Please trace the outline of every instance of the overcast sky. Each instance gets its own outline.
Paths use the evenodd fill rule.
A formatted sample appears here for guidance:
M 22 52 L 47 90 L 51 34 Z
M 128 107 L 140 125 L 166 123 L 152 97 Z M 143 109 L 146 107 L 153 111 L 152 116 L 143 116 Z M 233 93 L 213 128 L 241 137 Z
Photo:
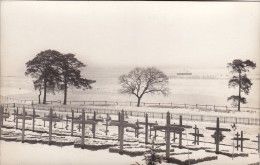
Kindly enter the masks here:
M 122 66 L 126 65 L 133 66 L 164 66 L 205 67 L 225 67 L 227 62 L 231 62 L 234 58 L 249 59 L 254 60 L 260 66 L 260 3 L 240 2 L 120 2 L 113 1 L 107 2 L 81 2 L 69 2 L 27 1 L 23 2 L 15 1 L 1 1 L 1 75 L 15 75 L 19 73 L 24 74 L 26 62 L 31 59 L 38 53 L 43 50 L 50 49 L 54 49 L 64 53 L 75 53 L 78 58 L 90 67 L 101 66 Z

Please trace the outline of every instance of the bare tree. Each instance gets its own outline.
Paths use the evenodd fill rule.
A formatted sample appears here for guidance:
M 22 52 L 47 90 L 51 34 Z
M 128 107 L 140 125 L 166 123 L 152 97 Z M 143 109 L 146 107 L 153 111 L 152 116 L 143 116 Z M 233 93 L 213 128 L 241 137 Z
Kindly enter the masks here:
M 125 74 L 120 76 L 119 79 L 119 83 L 121 84 L 121 88 L 119 91 L 120 93 L 127 94 L 135 95 L 136 96 L 138 100 L 137 105 L 139 108 L 141 99 L 145 94 L 162 94 L 166 97 L 169 93 L 169 89 L 170 88 L 166 87 L 168 83 L 168 77 L 163 72 L 158 69 L 154 67 L 142 68 L 138 67 L 131 70 L 126 76 Z

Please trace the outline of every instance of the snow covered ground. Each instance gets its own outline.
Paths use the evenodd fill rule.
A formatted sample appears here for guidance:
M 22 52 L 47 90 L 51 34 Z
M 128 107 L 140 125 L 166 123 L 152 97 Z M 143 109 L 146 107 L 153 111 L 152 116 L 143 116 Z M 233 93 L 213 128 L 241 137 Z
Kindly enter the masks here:
M 108 149 L 101 149 L 97 151 L 91 151 L 87 149 L 74 148 L 73 145 L 60 147 L 56 146 L 51 146 L 40 144 L 29 144 L 18 142 L 9 142 L 1 141 L 1 161 L 5 164 L 34 164 L 40 160 L 41 165 L 50 164 L 82 164 L 82 162 L 88 162 L 90 164 L 111 164 L 131 164 L 137 162 L 144 164 L 143 160 L 143 156 L 132 157 L 125 155 L 120 155 L 116 153 L 109 153 Z M 247 153 L 250 157 L 237 157 L 232 160 L 232 158 L 219 154 L 217 160 L 201 163 L 202 164 L 223 164 L 223 162 L 230 164 L 247 164 L 259 162 L 259 156 L 256 150 L 258 144 L 250 140 L 256 140 L 256 136 L 259 131 L 259 126 L 249 125 L 237 125 L 237 129 L 236 132 L 244 131 L 244 138 L 251 138 L 243 143 L 245 148 L 243 153 Z M 105 133 L 105 125 L 101 121 L 96 127 L 96 139 L 92 139 L 91 125 L 86 125 L 86 136 L 85 145 L 90 145 L 94 144 L 98 145 L 109 144 L 118 145 L 117 138 L 118 128 L 115 126 L 108 126 L 109 131 L 107 136 Z M 189 125 L 193 127 L 197 125 L 204 137 L 200 138 L 200 145 L 192 146 L 196 148 L 208 148 L 214 152 L 215 149 L 214 139 L 210 136 L 215 132 L 204 128 L 209 127 L 215 127 L 217 123 L 190 121 L 183 121 L 183 125 Z M 124 148 L 129 151 L 146 151 L 146 146 L 144 143 L 144 129 L 140 130 L 141 134 L 136 138 L 132 129 L 126 127 L 124 137 L 125 141 L 124 144 Z M 66 121 L 64 120 L 61 122 L 57 122 L 56 128 L 53 128 L 53 132 L 65 134 L 67 135 L 60 137 L 56 135 L 53 135 L 53 140 L 58 140 L 63 138 L 70 140 L 79 141 L 79 137 L 70 138 L 70 121 L 69 123 L 68 130 L 65 129 Z M 220 151 L 232 153 L 232 147 L 233 141 L 230 139 L 234 136 L 232 131 L 222 133 L 226 136 L 220 144 L 224 144 L 229 146 L 220 145 Z M 174 153 L 173 157 L 184 161 L 188 159 L 187 148 L 179 149 L 172 146 L 171 149 L 174 149 Z M 217 155 L 214 153 L 206 152 L 203 150 L 194 151 L 190 150 L 191 154 L 189 155 L 190 159 L 204 158 L 206 156 L 212 156 Z M 192 129 L 185 129 L 183 136 L 183 146 L 188 146 L 193 145 L 192 142 L 194 137 L 188 134 L 195 131 Z M 34 133 L 30 131 L 25 131 L 25 139 L 36 137 L 41 138 L 47 142 L 48 140 L 48 133 Z M 161 144 L 165 143 L 164 135 L 166 133 L 158 131 L 157 134 L 158 136 L 155 142 L 156 145 L 162 145 L 161 149 L 166 147 Z M 48 131 L 48 122 L 46 122 L 45 128 L 42 119 L 36 119 L 36 129 Z M 135 117 L 129 116 L 125 119 L 131 123 L 135 123 L 137 119 L 141 122 L 144 122 L 144 117 Z M 4 121 L 5 126 L 15 127 L 13 116 Z M 149 122 L 153 122 L 157 121 L 159 125 L 165 125 L 165 119 L 153 118 L 149 118 Z M 21 130 L 9 129 L 4 128 L 3 131 L 13 131 L 20 140 L 21 138 Z M 81 136 L 81 132 L 78 128 L 78 124 L 74 124 L 74 135 Z M 32 121 L 28 120 L 26 123 L 26 129 L 32 129 Z M 220 123 L 220 127 L 231 128 L 230 124 L 224 123 Z M 172 140 L 170 144 L 178 146 L 178 134 L 176 134 L 177 139 L 174 143 Z M 70 113 L 56 112 L 65 118 L 66 114 L 72 115 Z M 43 112 L 48 113 L 48 111 L 38 111 L 37 109 L 37 114 L 43 116 Z M 117 120 L 119 116 L 115 115 L 111 115 L 113 120 Z M 171 123 L 179 123 L 178 119 L 173 119 Z M 176 109 L 177 111 L 181 111 L 187 113 L 188 110 Z M 92 118 L 93 114 L 85 114 L 90 118 Z M 250 115 L 250 112 L 244 112 L 244 115 Z M 21 119 L 17 127 L 21 128 Z M 211 114 L 219 114 L 219 112 L 211 112 Z M 18 155 L 15 159 L 11 159 L 14 155 Z M 96 115 L 101 117 L 105 118 L 105 115 Z M 235 148 L 235 153 L 241 153 L 243 152 L 237 151 Z M 236 115 L 240 116 L 239 112 L 232 115 Z M 81 113 L 75 113 L 76 117 Z M 165 151 L 159 154 L 165 155 Z M 171 138 L 173 138 L 173 133 L 171 133 Z M 102 159 L 97 157 L 102 155 Z M 151 142 L 151 138 L 147 141 Z M 196 110 L 189 110 L 192 111 L 196 112 Z M 155 134 L 152 131 L 152 136 Z M 253 149 L 247 149 L 247 147 L 251 148 Z

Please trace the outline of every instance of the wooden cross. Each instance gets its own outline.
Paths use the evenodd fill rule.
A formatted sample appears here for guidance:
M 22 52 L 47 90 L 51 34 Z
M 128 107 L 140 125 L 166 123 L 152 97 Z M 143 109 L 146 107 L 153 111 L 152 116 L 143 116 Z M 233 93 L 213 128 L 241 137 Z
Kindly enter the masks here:
M 93 124 L 91 125 L 96 124 L 96 122 L 91 120 L 85 120 L 85 112 L 86 111 L 82 110 L 82 116 L 81 120 L 74 120 L 73 122 L 75 123 L 82 124 L 82 128 L 81 132 L 82 130 L 81 143 L 81 148 L 84 148 L 85 142 L 85 124 Z
M 19 114 L 19 110 L 17 106 L 17 110 L 14 110 L 14 113 L 11 114 L 14 116 L 14 120 L 16 123 L 16 129 L 18 129 L 18 120 L 16 120 L 17 118 L 15 117 L 20 116 L 22 116 L 22 114 Z
M 103 124 L 106 126 L 106 131 L 105 129 L 106 136 L 109 130 L 108 129 L 108 125 L 111 120 L 111 118 L 109 114 L 107 112 L 105 122 L 107 123 Z
M 98 122 L 102 122 L 102 119 L 97 119 L 96 117 L 96 113 L 94 110 L 94 113 L 93 118 L 88 120 L 89 121 L 94 121 L 92 125 L 92 130 L 93 138 L 95 138 L 96 126 L 96 125 Z
M 126 127 L 130 127 L 136 129 L 137 125 L 136 127 L 136 124 L 128 123 L 124 121 L 124 112 L 122 109 L 120 116 L 120 121 L 112 121 L 111 120 L 110 125 L 117 126 L 118 126 L 120 131 L 119 134 L 120 147 L 119 152 L 121 155 L 123 152 L 123 146 L 124 132 L 124 128 Z
M 174 130 L 173 130 L 174 134 L 174 142 L 175 140 L 175 133 L 179 133 L 179 148 L 182 148 L 182 131 Z M 177 125 L 175 124 L 171 126 L 176 126 L 184 128 L 192 128 L 192 126 L 187 125 L 183 125 L 182 122 L 182 115 L 180 115 L 179 120 L 179 125 Z
M 27 115 L 27 111 L 26 113 L 24 106 L 23 108 L 23 115 L 22 116 L 18 116 L 17 115 L 16 120 L 21 119 L 22 119 L 22 143 L 24 143 L 25 129 L 25 120 L 32 120 L 32 117 L 30 116 L 25 116 Z
M 232 140 L 236 140 L 237 142 L 237 147 L 236 145 L 237 151 L 239 147 L 238 142 L 238 141 L 242 141 L 240 142 L 241 144 L 240 143 L 241 152 L 243 152 L 243 141 L 247 140 L 251 140 L 247 138 L 243 138 L 243 131 L 241 131 L 241 136 L 239 139 L 238 135 L 239 137 L 238 131 L 236 135 L 237 137 L 232 139 Z
M 151 127 L 158 124 L 156 123 L 149 123 L 148 120 L 148 114 L 146 114 L 145 117 L 145 122 L 139 122 L 138 120 L 138 124 L 141 125 L 145 125 L 145 144 L 148 144 L 148 125 L 150 129 L 149 128 L 150 132 L 150 139 L 151 137 L 151 130 L 152 132 Z
M 256 136 L 258 140 L 252 140 L 252 142 L 257 142 L 258 144 L 258 150 L 257 148 L 259 154 L 260 152 L 260 134 L 259 132 L 258 136 Z
M 144 128 L 142 127 L 140 127 L 139 124 L 140 123 L 138 119 L 137 119 L 135 133 L 135 137 L 138 138 L 139 138 L 139 133 L 140 135 L 139 130 L 140 129 Z
M 165 130 L 166 132 L 166 159 L 168 160 L 170 157 L 170 135 L 171 131 L 175 130 L 179 132 L 185 131 L 184 130 L 184 128 L 182 127 L 176 126 L 172 126 L 170 123 L 170 114 L 171 113 L 167 112 L 166 125 L 167 126 L 162 126 L 156 125 L 154 126 L 154 130 Z
M 111 122 L 114 123 L 112 122 L 116 123 L 114 122 L 120 122 L 121 117 L 121 113 L 119 111 L 118 116 L 118 120 L 111 120 L 110 124 L 111 126 Z M 115 125 L 113 126 L 118 126 L 118 141 L 120 141 L 120 129 L 119 125 Z M 124 121 L 124 123 L 129 123 L 126 121 Z M 122 111 L 123 111 L 123 110 L 122 109 Z
M 37 116 L 34 108 L 33 110 L 33 114 L 31 114 L 27 115 L 32 117 L 32 128 L 34 132 L 35 129 L 35 119 L 36 117 L 40 117 L 38 114 Z
M 192 129 L 194 129 L 194 133 L 188 133 L 191 134 L 193 137 L 194 135 L 194 143 L 193 141 L 194 145 L 197 145 L 195 144 L 199 145 L 199 137 L 204 137 L 204 135 L 203 134 L 199 134 L 199 128 L 197 128 L 196 124 L 195 127 Z
M 216 138 L 215 136 L 216 142 L 216 153 L 218 154 L 219 153 L 219 149 L 220 137 L 220 132 L 222 131 L 226 131 L 230 132 L 232 130 L 225 128 L 220 128 L 219 123 L 219 118 L 217 118 L 216 127 L 206 127 L 206 129 L 211 130 L 215 130 L 216 132 Z
M 72 116 L 71 117 L 67 115 L 66 117 L 67 121 L 69 118 L 71 121 L 71 136 L 73 136 L 74 126 L 74 121 L 75 119 L 78 120 L 81 118 L 79 117 L 74 117 L 74 110 L 71 110 Z
M 16 117 L 17 115 L 21 115 L 23 114 L 19 114 L 19 110 L 17 106 L 17 110 L 14 110 L 14 113 L 11 114 L 14 116 L 13 121 L 15 122 Z
M 5 119 L 10 117 L 10 114 L 8 112 L 4 112 L 4 108 L 3 106 L 2 119 L 3 120 L 0 120 L 3 127 L 4 119 L 5 121 L 7 120 Z
M 60 119 L 58 117 L 54 117 L 53 114 L 53 110 L 54 109 L 50 108 L 50 112 L 49 115 L 41 119 L 44 121 L 49 121 L 49 140 L 48 144 L 51 145 L 52 141 L 52 122 L 60 122 Z

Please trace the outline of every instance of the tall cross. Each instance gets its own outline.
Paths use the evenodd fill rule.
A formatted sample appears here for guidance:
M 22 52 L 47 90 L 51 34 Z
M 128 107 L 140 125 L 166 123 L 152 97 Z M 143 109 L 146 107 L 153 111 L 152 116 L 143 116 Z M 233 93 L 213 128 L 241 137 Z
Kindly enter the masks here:
M 217 118 L 216 127 L 206 127 L 206 129 L 211 130 L 215 130 L 216 132 L 216 138 L 215 136 L 216 142 L 216 153 L 218 154 L 219 153 L 219 149 L 220 137 L 220 132 L 222 131 L 226 131 L 230 132 L 232 130 L 225 128 L 220 128 L 219 119 L 220 118 Z
M 124 121 L 124 112 L 122 109 L 120 116 L 120 121 L 112 121 L 111 120 L 110 125 L 117 126 L 118 126 L 120 131 L 119 134 L 120 147 L 119 152 L 121 155 L 123 152 L 123 146 L 124 132 L 124 128 L 126 127 L 130 127 L 136 129 L 137 125 L 136 127 L 136 124 L 128 123 Z
M 88 119 L 88 121 L 94 121 L 92 125 L 92 130 L 93 138 L 95 138 L 96 126 L 96 125 L 98 122 L 102 122 L 102 119 L 97 119 L 96 117 L 96 113 L 94 110 L 93 118 L 92 119 Z
M 166 159 L 169 160 L 170 156 L 170 135 L 171 131 L 175 130 L 179 132 L 185 131 L 184 130 L 184 128 L 179 126 L 172 126 L 170 123 L 170 114 L 171 113 L 167 112 L 166 122 L 166 126 L 162 126 L 156 125 L 154 126 L 154 130 L 165 130 L 166 132 Z
M 75 119 L 78 120 L 81 118 L 79 117 L 75 117 L 74 114 L 74 110 L 71 110 L 72 116 L 71 117 L 67 115 L 66 117 L 67 121 L 69 118 L 71 121 L 71 136 L 73 136 L 74 126 L 74 121 Z
M 187 125 L 183 125 L 182 122 L 182 115 L 180 115 L 179 120 L 179 125 L 174 124 L 174 125 L 171 126 L 176 126 L 184 128 L 192 128 L 192 126 Z M 177 133 L 179 133 L 179 148 L 182 148 L 182 131 L 174 130 L 173 129 L 174 134 Z M 175 134 L 174 136 L 174 142 L 175 140 Z
M 40 117 L 38 114 L 37 116 L 34 108 L 33 109 L 33 114 L 31 114 L 27 115 L 32 117 L 32 128 L 34 132 L 35 129 L 35 118 Z
M 258 140 L 252 140 L 252 142 L 257 142 L 258 144 L 258 150 L 257 148 L 259 154 L 260 152 L 260 133 L 258 133 L 258 136 L 256 136 Z
M 82 112 L 82 116 L 81 120 L 74 120 L 73 122 L 75 123 L 82 124 L 82 128 L 81 132 L 82 130 L 81 143 L 81 148 L 84 148 L 85 144 L 85 124 L 92 124 L 92 125 L 97 123 L 95 121 L 87 120 L 85 118 L 85 112 L 83 108 Z
M 52 141 L 52 122 L 58 122 L 61 120 L 58 118 L 53 116 L 53 110 L 51 107 L 50 110 L 49 115 L 41 119 L 44 121 L 49 121 L 49 143 L 48 141 L 49 145 L 51 145 Z
M 32 117 L 30 116 L 25 116 L 27 115 L 27 111 L 26 113 L 24 106 L 23 108 L 23 115 L 22 116 L 18 116 L 17 115 L 16 120 L 21 119 L 22 119 L 22 143 L 24 143 L 25 129 L 25 120 L 32 120 Z
M 113 123 L 115 123 L 120 122 L 121 118 L 121 114 L 119 111 L 118 116 L 118 120 L 111 120 L 110 124 L 108 125 L 114 126 L 118 126 L 118 141 L 120 141 L 120 129 L 119 125 L 113 125 Z M 124 121 L 124 123 L 129 123 L 126 121 Z M 112 121 L 112 125 L 111 123 Z M 122 109 L 122 111 L 123 111 L 123 110 Z
M 145 122 L 139 122 L 138 120 L 138 124 L 141 125 L 145 125 L 145 144 L 149 143 L 148 142 L 148 127 L 149 125 L 150 135 L 150 139 L 151 137 L 151 130 L 152 132 L 151 127 L 158 124 L 156 123 L 149 123 L 148 120 L 148 114 L 146 114 L 145 117 Z

